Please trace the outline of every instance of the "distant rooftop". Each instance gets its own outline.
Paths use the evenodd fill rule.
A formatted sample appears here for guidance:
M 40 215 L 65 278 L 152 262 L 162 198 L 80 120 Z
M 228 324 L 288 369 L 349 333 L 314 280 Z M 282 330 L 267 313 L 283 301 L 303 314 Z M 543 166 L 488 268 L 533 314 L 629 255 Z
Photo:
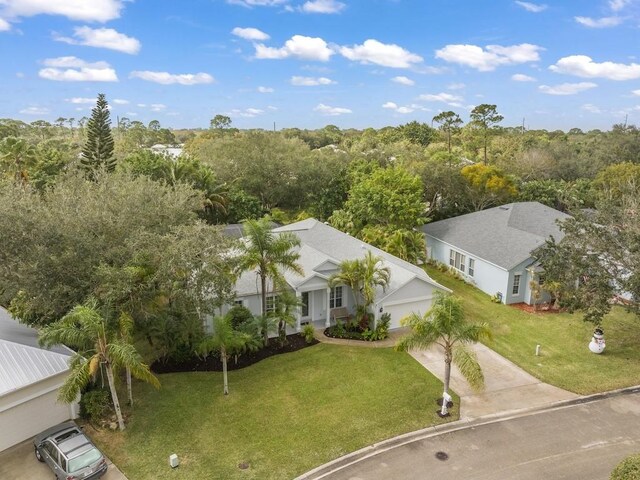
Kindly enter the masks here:
M 421 230 L 428 235 L 508 270 L 530 258 L 533 251 L 542 245 L 551 237 L 559 241 L 564 235 L 557 223 L 571 216 L 537 202 L 518 202 L 423 225 Z

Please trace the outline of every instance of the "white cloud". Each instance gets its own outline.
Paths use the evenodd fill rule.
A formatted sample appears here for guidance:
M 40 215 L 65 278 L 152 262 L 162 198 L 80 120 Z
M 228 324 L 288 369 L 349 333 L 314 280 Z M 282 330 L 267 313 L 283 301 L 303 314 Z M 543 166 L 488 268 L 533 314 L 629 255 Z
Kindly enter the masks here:
M 346 6 L 345 4 L 336 0 L 311 0 L 305 2 L 301 8 L 302 11 L 308 13 L 331 14 L 340 13 Z
M 385 44 L 373 39 L 368 39 L 361 45 L 355 45 L 352 47 L 340 47 L 339 51 L 342 55 L 350 60 L 359 62 L 365 64 L 374 64 L 392 68 L 408 68 L 415 64 L 423 62 L 423 58 L 395 44 Z
M 583 55 L 573 55 L 559 59 L 555 65 L 550 66 L 549 69 L 557 73 L 568 74 L 586 78 L 603 78 L 620 81 L 640 78 L 640 64 L 633 63 L 629 64 L 616 63 L 608 61 L 600 63 L 594 62 L 591 57 Z
M 259 41 L 263 41 L 267 40 L 271 37 L 264 32 L 258 29 L 250 27 L 247 28 L 235 27 L 231 33 L 236 36 L 240 37 L 247 40 Z
M 545 4 L 538 4 L 522 1 L 516 0 L 514 3 L 526 10 L 526 11 L 534 13 L 539 13 L 547 9 L 549 7 Z
M 50 113 L 49 109 L 44 107 L 31 106 L 23 109 L 19 111 L 19 113 L 27 115 L 46 115 Z
M 590 82 L 582 82 L 578 83 L 565 83 L 553 86 L 542 85 L 538 87 L 541 92 L 546 94 L 553 95 L 573 95 L 597 87 L 597 84 Z
M 475 45 L 463 44 L 457 44 L 447 45 L 443 48 L 436 51 L 436 57 L 449 62 L 471 67 L 480 71 L 491 71 L 500 66 L 526 63 L 540 60 L 539 52 L 545 49 L 541 47 L 533 44 L 524 43 L 518 45 L 508 46 L 492 45 L 488 45 L 484 48 Z
M 117 75 L 114 69 L 106 62 L 102 61 L 90 63 L 73 56 L 61 57 L 46 59 L 42 62 L 47 67 L 39 70 L 38 75 L 42 78 L 55 81 L 84 81 L 107 82 L 114 82 L 118 81 Z
M 290 83 L 295 86 L 308 86 L 329 85 L 337 83 L 329 78 L 324 77 L 320 77 L 316 78 L 312 77 L 294 76 L 290 78 Z
M 270 106 L 267 106 L 268 109 L 273 111 L 277 111 L 278 109 L 277 107 L 269 105 Z
M 126 105 L 130 103 L 129 101 L 124 99 L 120 99 L 116 98 L 117 99 L 113 99 L 113 103 L 115 104 L 122 105 Z
M 636 96 L 640 96 L 640 89 L 636 90 L 634 90 L 633 89 L 632 94 Z
M 577 16 L 573 18 L 577 23 L 590 28 L 604 28 L 613 27 L 619 25 L 624 20 L 620 17 L 615 16 L 603 17 L 595 19 L 590 17 Z
M 126 112 L 125 115 L 133 117 L 138 116 L 138 114 L 134 112 Z
M 11 25 L 5 20 L 2 18 L 0 18 L 0 32 L 4 31 L 8 31 L 11 29 Z
M 414 110 L 413 108 L 404 106 L 403 107 L 399 107 L 396 111 L 397 113 L 404 114 L 408 114 L 413 112 Z
M 596 106 L 592 104 L 585 104 L 581 106 L 582 109 L 591 113 L 598 114 L 603 112 Z
M 614 11 L 619 11 L 623 9 L 628 5 L 632 3 L 633 0 L 610 0 L 608 3 L 610 9 Z
M 96 98 L 77 97 L 73 97 L 75 98 L 66 99 L 66 101 L 71 103 L 74 104 L 93 104 L 96 102 Z
M 125 2 L 124 0 L 10 0 L 1 0 L 0 5 L 5 18 L 20 17 L 28 17 L 43 14 L 64 16 L 72 20 L 104 22 L 118 18 Z
M 141 103 L 139 103 L 135 106 L 142 108 L 146 108 L 147 106 L 148 105 Z
M 464 99 L 460 96 L 451 94 L 449 93 L 443 92 L 438 94 L 423 94 L 419 96 L 420 100 L 432 102 L 442 102 L 452 106 L 461 107 L 461 103 Z
M 412 86 L 415 85 L 415 81 L 412 80 L 405 76 L 396 76 L 391 79 L 393 82 L 408 86 Z
M 260 93 L 273 93 L 274 91 L 274 89 L 270 87 L 259 86 L 256 90 Z
M 238 117 L 251 118 L 265 114 L 264 110 L 255 108 L 247 108 L 245 109 L 232 109 L 229 113 L 228 111 L 229 116 L 234 116 Z
M 206 73 L 186 74 L 172 74 L 167 72 L 149 71 L 132 71 L 129 76 L 132 78 L 136 78 L 165 85 L 175 84 L 186 85 L 206 84 L 214 82 L 214 77 Z
M 396 103 L 392 102 L 387 102 L 382 105 L 382 108 L 395 110 L 399 107 L 398 106 Z
M 446 88 L 450 90 L 461 90 L 465 88 L 467 86 L 463 83 L 452 83 L 446 86 Z
M 324 115 L 331 116 L 338 116 L 344 114 L 348 114 L 352 113 L 352 110 L 346 108 L 338 107 L 333 107 L 320 103 L 313 110 L 318 112 Z
M 166 109 L 166 105 L 158 103 L 159 104 L 151 104 L 150 106 L 150 110 L 154 112 L 160 112 Z
M 535 78 L 524 74 L 515 74 L 511 76 L 511 80 L 519 82 L 535 82 L 536 80 Z
M 101 28 L 93 29 L 87 26 L 74 28 L 73 38 L 61 36 L 55 33 L 53 37 L 55 40 L 75 45 L 81 45 L 114 50 L 130 54 L 137 54 L 142 46 L 137 39 L 133 38 L 109 28 Z
M 328 61 L 334 52 L 322 38 L 314 37 L 308 37 L 300 35 L 294 35 L 292 38 L 286 41 L 283 47 L 278 48 L 270 47 L 260 44 L 255 45 L 256 52 L 255 57 L 259 59 L 282 59 L 291 57 L 305 60 Z

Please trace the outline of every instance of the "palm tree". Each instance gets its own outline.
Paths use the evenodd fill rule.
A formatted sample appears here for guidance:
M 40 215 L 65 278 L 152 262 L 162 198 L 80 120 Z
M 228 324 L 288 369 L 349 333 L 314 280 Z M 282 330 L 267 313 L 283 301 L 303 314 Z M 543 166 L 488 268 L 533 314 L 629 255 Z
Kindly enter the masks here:
M 328 283 L 332 287 L 341 284 L 347 285 L 352 290 L 357 311 L 360 305 L 359 298 L 362 298 L 365 309 L 371 305 L 375 300 L 376 292 L 376 287 L 380 286 L 385 290 L 389 284 L 391 276 L 389 268 L 382 265 L 383 257 L 375 256 L 371 251 L 367 251 L 364 258 L 356 260 L 345 260 L 340 263 L 339 271 L 331 276 Z
M 446 414 L 446 399 L 448 395 L 452 360 L 464 377 L 474 389 L 480 390 L 484 385 L 484 377 L 480 366 L 474 353 L 467 348 L 468 344 L 477 342 L 482 339 L 492 337 L 487 323 L 471 324 L 466 321 L 461 301 L 452 295 L 438 292 L 435 300 L 430 310 L 423 316 L 413 313 L 402 321 L 402 325 L 410 327 L 411 331 L 408 335 L 400 339 L 394 348 L 398 351 L 406 351 L 418 348 L 425 349 L 435 344 L 441 346 L 444 350 L 445 372 L 442 415 Z
M 380 287 L 385 291 L 390 282 L 391 276 L 390 269 L 384 266 L 382 257 L 373 255 L 372 251 L 367 251 L 365 257 L 361 260 L 362 270 L 362 285 L 361 290 L 364 301 L 365 308 L 372 304 L 375 300 L 376 292 L 376 287 Z
M 41 329 L 39 341 L 42 345 L 49 346 L 57 344 L 63 344 L 79 349 L 70 362 L 71 372 L 60 390 L 59 399 L 70 404 L 96 374 L 102 364 L 105 367 L 112 399 L 120 430 L 124 430 L 125 426 L 115 385 L 114 369 L 118 367 L 128 368 L 133 376 L 159 388 L 159 381 L 150 371 L 148 366 L 143 363 L 140 355 L 131 344 L 123 340 L 118 330 L 108 323 L 98 310 L 96 302 L 90 302 L 85 305 L 78 305 L 60 320 Z
M 266 217 L 259 220 L 247 220 L 244 225 L 244 238 L 240 245 L 239 268 L 240 272 L 256 270 L 260 280 L 261 312 L 264 316 L 267 312 L 266 302 L 267 296 L 267 283 L 270 278 L 275 285 L 286 271 L 290 271 L 300 275 L 304 274 L 301 266 L 298 262 L 299 254 L 295 248 L 300 246 L 300 239 L 291 232 L 273 233 L 270 219 Z M 268 333 L 265 329 L 264 336 L 265 345 L 268 345 Z
M 295 325 L 296 321 L 295 310 L 296 309 L 302 306 L 302 302 L 298 301 L 297 297 L 285 289 L 282 289 L 274 306 L 275 308 L 271 315 L 277 322 L 277 327 L 278 335 L 281 345 L 284 345 L 286 341 L 286 327 Z
M 6 137 L 0 144 L 0 163 L 7 164 L 8 168 L 13 172 L 16 183 L 26 183 L 28 179 L 28 169 L 36 164 L 36 151 L 35 147 L 27 142 L 23 139 L 14 137 Z
M 223 391 L 224 395 L 228 395 L 229 391 L 228 386 L 227 361 L 233 352 L 242 350 L 245 345 L 253 340 L 250 334 L 234 330 L 230 319 L 227 315 L 223 317 L 217 316 L 213 320 L 213 333 L 205 337 L 199 346 L 198 351 L 202 354 L 207 355 L 214 351 L 219 351 L 223 367 Z

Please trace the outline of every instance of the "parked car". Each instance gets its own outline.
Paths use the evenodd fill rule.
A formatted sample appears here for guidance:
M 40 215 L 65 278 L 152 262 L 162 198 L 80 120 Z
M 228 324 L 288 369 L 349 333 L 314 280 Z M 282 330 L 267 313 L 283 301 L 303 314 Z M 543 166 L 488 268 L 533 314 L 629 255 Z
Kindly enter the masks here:
M 57 480 L 86 480 L 97 479 L 106 473 L 107 469 L 106 458 L 93 444 L 79 427 L 73 422 L 66 422 L 50 428 L 41 433 L 34 438 L 35 455 L 38 461 L 46 463 L 53 470 Z

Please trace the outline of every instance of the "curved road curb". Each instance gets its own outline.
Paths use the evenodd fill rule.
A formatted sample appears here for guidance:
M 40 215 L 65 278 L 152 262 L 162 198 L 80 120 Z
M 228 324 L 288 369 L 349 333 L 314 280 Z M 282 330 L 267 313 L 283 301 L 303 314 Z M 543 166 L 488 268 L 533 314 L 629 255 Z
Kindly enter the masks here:
M 464 419 L 415 431 L 373 444 L 317 467 L 299 476 L 294 480 L 319 480 L 337 471 L 371 457 L 395 448 L 417 441 L 447 433 L 525 416 L 532 415 L 545 411 L 555 410 L 570 407 L 576 405 L 589 403 L 603 399 L 629 394 L 640 393 L 640 385 L 602 393 L 580 397 L 576 399 L 560 401 L 546 406 L 525 409 L 513 410 L 471 419 Z

